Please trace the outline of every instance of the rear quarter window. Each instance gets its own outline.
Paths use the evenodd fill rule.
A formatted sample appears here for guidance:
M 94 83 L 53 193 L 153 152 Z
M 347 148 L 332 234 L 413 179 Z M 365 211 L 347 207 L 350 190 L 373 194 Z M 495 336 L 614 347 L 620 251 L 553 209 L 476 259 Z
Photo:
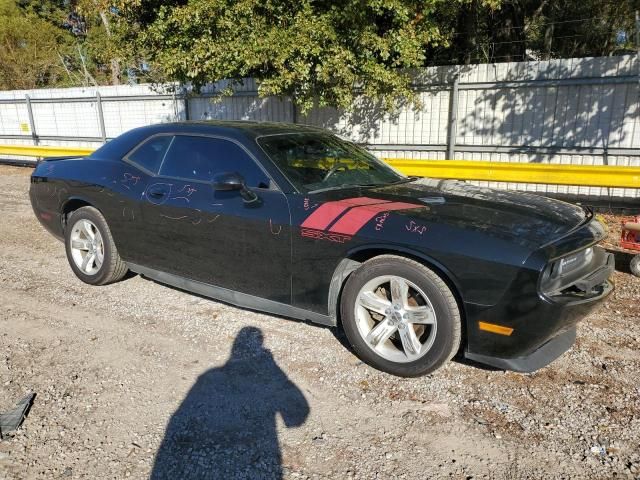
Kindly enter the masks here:
M 149 139 L 142 143 L 128 154 L 126 158 L 129 162 L 133 163 L 154 174 L 158 173 L 160 166 L 169 146 L 173 140 L 173 136 L 169 135 L 160 135 Z

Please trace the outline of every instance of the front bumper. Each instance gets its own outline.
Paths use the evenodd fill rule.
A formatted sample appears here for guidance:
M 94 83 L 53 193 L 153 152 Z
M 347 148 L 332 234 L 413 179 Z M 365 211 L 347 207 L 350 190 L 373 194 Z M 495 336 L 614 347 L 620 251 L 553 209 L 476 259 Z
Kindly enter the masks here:
M 576 337 L 576 329 L 575 326 L 556 336 L 531 353 L 520 357 L 506 358 L 495 357 L 471 352 L 466 352 L 465 357 L 471 360 L 505 370 L 509 370 L 524 373 L 531 373 L 547 365 L 556 359 L 568 350 L 574 344 Z
M 530 291 L 506 297 L 497 305 L 489 306 L 466 304 L 468 341 L 465 355 L 468 359 L 503 369 L 521 372 L 532 372 L 547 365 L 561 355 L 572 346 L 575 340 L 576 324 L 586 316 L 613 291 L 614 285 L 609 279 L 614 269 L 613 255 L 602 250 L 599 254 L 599 266 L 573 282 L 565 289 L 556 295 L 550 296 Z M 486 322 L 513 328 L 511 335 L 500 335 L 479 329 L 479 322 Z M 527 279 L 521 278 L 522 285 L 527 285 Z M 528 280 L 534 281 L 533 274 Z

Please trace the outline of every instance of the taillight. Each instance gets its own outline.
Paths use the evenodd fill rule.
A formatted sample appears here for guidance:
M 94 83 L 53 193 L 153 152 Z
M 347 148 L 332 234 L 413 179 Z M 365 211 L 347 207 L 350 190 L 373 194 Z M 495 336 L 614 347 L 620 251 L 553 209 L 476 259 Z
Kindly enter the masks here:
M 594 250 L 592 246 L 588 248 L 574 253 L 555 260 L 548 265 L 543 273 L 541 281 L 541 289 L 543 293 L 553 293 L 562 287 L 565 283 L 564 278 L 572 276 L 571 274 L 577 272 L 586 267 L 592 262 L 594 255 Z

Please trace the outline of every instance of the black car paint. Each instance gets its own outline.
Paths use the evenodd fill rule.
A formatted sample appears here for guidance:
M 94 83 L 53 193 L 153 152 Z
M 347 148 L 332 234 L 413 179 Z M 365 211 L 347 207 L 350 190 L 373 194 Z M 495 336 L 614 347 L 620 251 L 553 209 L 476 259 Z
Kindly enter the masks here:
M 59 238 L 63 238 L 65 211 L 86 203 L 98 208 L 106 218 L 122 259 L 147 271 L 166 272 L 165 279 L 187 279 L 184 287 L 210 285 L 295 308 L 296 316 L 334 325 L 341 281 L 360 262 L 378 253 L 396 253 L 420 260 L 439 272 L 456 293 L 465 321 L 465 351 L 469 357 L 500 366 L 509 358 L 506 368 L 528 371 L 527 357 L 554 338 L 573 329 L 576 322 L 612 290 L 606 281 L 599 294 L 585 300 L 549 299 L 539 292 L 540 275 L 551 260 L 597 243 L 606 235 L 602 225 L 579 207 L 535 195 L 485 189 L 450 181 L 418 180 L 397 185 L 347 188 L 312 194 L 299 194 L 259 147 L 256 139 L 263 135 L 316 131 L 312 127 L 244 122 L 187 122 L 138 128 L 111 141 L 87 158 L 40 162 L 32 176 L 31 199 L 35 213 L 46 229 Z M 236 191 L 215 191 L 211 183 L 158 177 L 122 159 L 137 145 L 156 134 L 212 135 L 240 143 L 273 180 L 274 189 L 253 189 L 259 200 L 249 203 Z M 314 212 L 328 202 L 349 202 L 354 198 L 373 203 L 376 214 L 355 231 L 343 235 L 303 227 Z M 514 328 L 512 336 L 502 336 L 478 329 L 479 320 Z M 398 202 L 398 210 L 384 210 L 392 202 Z

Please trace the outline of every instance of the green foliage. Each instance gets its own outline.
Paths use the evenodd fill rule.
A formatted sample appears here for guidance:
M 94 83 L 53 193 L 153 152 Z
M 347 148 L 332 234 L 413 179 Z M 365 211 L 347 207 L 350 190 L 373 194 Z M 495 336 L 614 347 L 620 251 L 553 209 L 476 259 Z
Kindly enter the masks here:
M 429 65 L 532 60 L 579 56 L 602 56 L 627 52 L 634 46 L 634 9 L 640 9 L 640 0 L 567 0 L 563 2 L 544 0 L 55 0 L 0 0 L 0 88 L 31 88 L 41 86 L 119 83 L 130 70 L 143 80 L 155 82 L 175 81 L 192 84 L 196 89 L 226 78 L 236 82 L 249 76 L 258 80 L 261 95 L 290 95 L 305 113 L 315 104 L 349 108 L 360 94 L 375 104 L 392 111 L 398 104 L 414 101 L 409 73 L 412 69 Z M 231 93 L 229 87 L 220 94 Z
M 33 13 L 25 13 L 19 9 L 15 2 L 11 0 L 0 0 L 0 67 L 0 89 L 27 89 L 45 86 L 58 83 L 64 74 L 58 54 L 59 46 L 65 43 L 64 33 Z
M 0 0 L 0 89 L 25 89 L 52 86 L 70 86 L 113 83 L 114 79 L 113 71 L 114 57 L 120 50 L 119 41 L 120 37 L 108 35 L 101 14 L 108 10 L 108 6 L 102 4 L 101 0 L 81 0 L 72 2 L 64 0 Z
M 173 80 L 192 84 L 198 89 L 204 84 L 224 79 L 257 78 L 261 95 L 291 95 L 305 113 L 315 104 L 351 108 L 355 96 L 362 94 L 390 110 L 400 103 L 414 100 L 408 74 L 410 69 L 429 65 L 533 60 L 575 56 L 610 55 L 627 51 L 632 44 L 615 42 L 622 30 L 630 41 L 634 36 L 634 9 L 640 8 L 640 0 L 567 0 L 563 3 L 544 0 L 298 0 L 135 0 L 121 3 L 119 21 L 127 27 L 120 38 L 130 47 L 129 56 L 133 63 L 148 62 L 151 66 L 150 79 L 157 81 Z
M 391 109 L 396 102 L 412 98 L 407 69 L 424 65 L 426 47 L 447 43 L 431 13 L 446 0 L 411 1 L 403 0 L 291 1 L 287 0 L 193 0 L 186 3 L 160 6 L 154 16 L 148 16 L 149 5 L 145 2 L 127 11 L 128 15 L 144 17 L 135 45 L 159 69 L 161 78 L 190 82 L 197 88 L 207 83 L 225 79 L 257 78 L 262 95 L 291 95 L 304 112 L 315 103 L 349 108 L 357 91 L 378 100 Z

